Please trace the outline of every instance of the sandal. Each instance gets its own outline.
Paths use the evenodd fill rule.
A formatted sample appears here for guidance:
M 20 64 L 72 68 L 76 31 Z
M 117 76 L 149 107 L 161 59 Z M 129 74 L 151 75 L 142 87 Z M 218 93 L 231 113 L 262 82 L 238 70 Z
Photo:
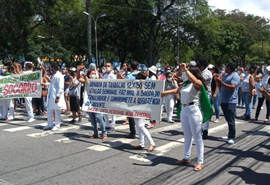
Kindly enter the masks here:
M 194 171 L 201 171 L 203 168 L 203 164 L 200 163 L 196 165 L 194 169 Z
M 149 148 L 148 147 L 147 152 L 153 152 L 153 151 L 155 147 L 156 146 L 150 145 Z M 153 149 L 149 149 L 151 146 L 152 148 Z
M 189 159 L 181 159 L 183 160 L 179 160 L 175 163 L 179 165 L 184 165 L 192 163 L 191 162 L 191 160 Z
M 94 139 L 99 138 L 99 136 L 94 134 L 95 135 L 90 136 L 90 139 Z
M 102 137 L 102 141 L 106 141 L 108 137 L 106 136 L 108 135 L 103 135 Z

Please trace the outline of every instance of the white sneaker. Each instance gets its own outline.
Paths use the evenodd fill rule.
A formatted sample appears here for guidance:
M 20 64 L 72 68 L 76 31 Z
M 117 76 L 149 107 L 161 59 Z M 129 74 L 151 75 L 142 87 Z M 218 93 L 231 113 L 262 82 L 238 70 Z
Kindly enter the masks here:
M 174 121 L 173 120 L 169 120 L 166 122 L 170 123 L 174 123 Z
M 235 144 L 234 139 L 233 140 L 232 138 L 228 140 L 228 144 L 234 144 L 234 142 Z
M 228 136 L 224 136 L 223 138 L 222 136 L 222 140 L 228 141 L 229 140 Z
M 43 126 L 43 130 L 50 130 L 54 127 L 52 126 L 50 126 L 48 125 L 44 127 Z
M 34 118 L 30 118 L 28 121 L 28 123 L 34 122 L 36 120 Z
M 60 128 L 58 126 L 54 126 L 52 129 L 52 131 L 56 131 Z

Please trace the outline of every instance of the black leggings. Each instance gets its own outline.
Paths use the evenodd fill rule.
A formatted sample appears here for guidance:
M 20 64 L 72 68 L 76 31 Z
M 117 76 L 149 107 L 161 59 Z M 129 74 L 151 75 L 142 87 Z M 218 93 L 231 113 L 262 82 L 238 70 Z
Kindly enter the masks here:
M 35 98 L 33 99 L 37 108 L 39 114 L 40 112 L 41 114 L 40 109 L 43 113 L 44 111 L 43 96 L 40 97 L 42 98 Z

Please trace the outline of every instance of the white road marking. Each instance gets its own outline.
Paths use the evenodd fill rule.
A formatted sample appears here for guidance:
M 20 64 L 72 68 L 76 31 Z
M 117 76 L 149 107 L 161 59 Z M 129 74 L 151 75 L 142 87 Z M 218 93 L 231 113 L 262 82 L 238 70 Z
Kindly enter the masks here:
M 87 149 L 101 152 L 104 151 L 108 150 L 115 147 L 118 147 L 124 144 L 128 144 L 132 142 L 138 140 L 136 139 L 132 139 L 121 138 L 111 141 L 106 142 L 108 143 L 103 143 L 89 147 Z M 161 132 L 163 131 L 180 129 L 180 124 L 172 124 L 167 126 L 154 129 L 149 130 L 150 134 Z M 106 144 L 109 143 L 111 144 Z
M 152 162 L 150 161 L 158 157 L 162 156 L 169 151 L 174 148 L 178 147 L 182 145 L 184 145 L 184 138 L 182 138 L 176 141 L 172 142 L 171 142 L 156 148 L 155 149 L 154 151 L 158 153 L 154 154 L 156 153 L 151 153 L 151 155 L 147 155 L 147 152 L 141 152 L 143 153 L 138 155 L 129 156 L 130 159 L 132 159 L 143 162 Z M 228 127 L 227 123 L 224 123 L 224 124 L 217 126 L 208 130 L 208 133 L 214 133 L 222 130 Z M 236 124 L 241 124 L 245 122 L 243 122 L 236 122 Z
M 50 130 L 36 133 L 28 134 L 27 136 L 35 138 L 38 138 L 54 134 L 55 133 L 60 133 L 73 129 L 78 129 L 82 126 L 88 126 L 91 124 L 89 123 L 84 123 L 86 124 L 77 125 L 66 127 L 62 127 L 57 130 L 58 131 L 52 131 Z

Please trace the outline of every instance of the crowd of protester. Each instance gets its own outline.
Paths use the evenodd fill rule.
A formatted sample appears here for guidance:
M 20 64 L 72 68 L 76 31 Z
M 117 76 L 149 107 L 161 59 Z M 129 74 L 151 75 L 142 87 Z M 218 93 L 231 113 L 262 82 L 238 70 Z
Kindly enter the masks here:
M 207 139 L 210 120 L 203 123 L 201 108 L 200 94 L 202 90 L 202 86 L 206 88 L 207 95 L 213 106 L 214 113 L 212 122 L 218 123 L 220 119 L 220 106 L 228 125 L 228 135 L 222 138 L 230 144 L 234 144 L 236 132 L 235 125 L 236 108 L 244 108 L 246 113 L 240 117 L 245 120 L 258 120 L 259 115 L 265 100 L 267 109 L 264 122 L 269 122 L 270 106 L 270 66 L 266 67 L 262 69 L 258 66 L 253 68 L 247 66 L 243 67 L 237 67 L 234 63 L 230 63 L 223 67 L 208 63 L 208 61 L 202 58 L 197 61 L 192 61 L 188 64 L 182 63 L 176 66 L 172 67 L 166 64 L 161 68 L 154 66 L 147 68 L 139 68 L 138 62 L 123 63 L 121 67 L 113 67 L 112 63 L 108 62 L 99 68 L 93 62 L 87 67 L 84 62 L 75 67 L 65 67 L 61 68 L 57 63 L 52 63 L 49 67 L 45 67 L 42 63 L 38 69 L 33 62 L 25 62 L 23 65 L 15 61 L 4 65 L 1 69 L 1 78 L 4 76 L 30 73 L 35 70 L 42 70 L 42 92 L 40 98 L 33 98 L 29 97 L 25 98 L 7 99 L 0 100 L 1 119 L 8 121 L 12 121 L 15 117 L 14 111 L 19 107 L 25 107 L 27 114 L 26 121 L 31 122 L 35 121 L 36 116 L 47 116 L 48 124 L 43 129 L 57 131 L 61 125 L 61 114 L 72 115 L 70 124 L 78 123 L 82 122 L 83 117 L 86 117 L 86 112 L 82 111 L 85 84 L 88 79 L 112 79 L 119 80 L 123 79 L 136 80 L 165 80 L 164 92 L 162 92 L 164 112 L 166 112 L 168 123 L 174 123 L 175 120 L 173 114 L 176 108 L 181 108 L 181 114 L 180 118 L 185 138 L 185 152 L 184 159 L 177 161 L 177 164 L 186 164 L 190 163 L 191 147 L 193 138 L 196 145 L 198 160 L 194 170 L 199 171 L 203 169 L 204 148 L 203 139 Z M 135 139 L 136 133 L 136 125 L 139 137 L 139 145 L 134 146 L 134 149 L 142 149 L 145 147 L 144 138 L 148 141 L 149 145 L 146 151 L 151 152 L 155 149 L 155 143 L 148 130 L 156 125 L 156 120 L 149 120 L 149 122 L 142 118 L 137 118 L 127 117 L 126 121 L 122 124 L 129 124 L 130 132 L 125 138 Z M 108 133 L 115 131 L 116 115 L 88 112 L 89 119 L 93 127 L 94 132 L 91 139 L 100 138 L 104 141 L 108 139 Z M 99 133 L 98 124 L 101 132 L 101 138 Z

